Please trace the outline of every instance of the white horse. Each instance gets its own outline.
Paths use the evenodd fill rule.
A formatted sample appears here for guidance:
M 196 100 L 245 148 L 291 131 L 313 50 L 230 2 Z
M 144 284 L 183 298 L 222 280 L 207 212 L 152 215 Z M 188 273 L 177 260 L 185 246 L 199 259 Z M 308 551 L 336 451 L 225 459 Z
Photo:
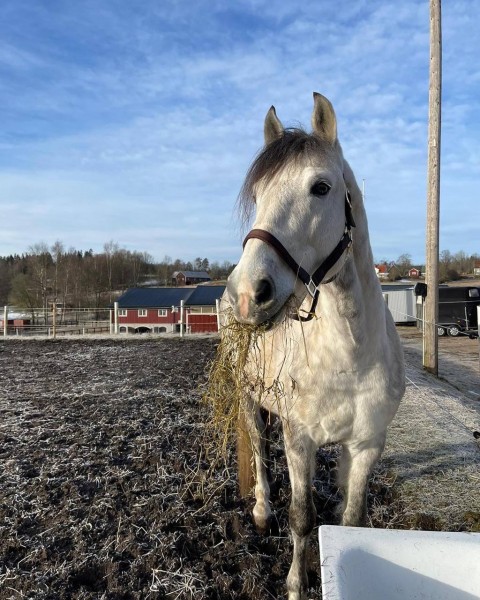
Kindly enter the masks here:
M 241 260 L 227 281 L 227 296 L 237 322 L 263 326 L 267 331 L 250 350 L 251 384 L 258 384 L 260 372 L 264 394 L 249 393 L 246 381 L 246 397 L 242 405 L 253 453 L 255 472 L 255 494 L 254 519 L 259 529 L 265 529 L 271 517 L 262 408 L 278 415 L 281 419 L 292 491 L 290 511 L 290 524 L 293 540 L 293 559 L 287 580 L 288 600 L 305 599 L 307 590 L 306 552 L 309 535 L 316 523 L 311 491 L 316 448 L 324 444 L 341 443 L 342 454 L 339 464 L 339 483 L 343 490 L 341 524 L 355 527 L 366 522 L 366 493 L 369 476 L 384 447 L 387 427 L 394 416 L 404 392 L 404 369 L 402 349 L 390 314 L 385 304 L 374 268 L 362 196 L 337 139 L 336 117 L 332 105 L 324 96 L 314 93 L 313 134 L 296 129 L 284 129 L 272 106 L 265 119 L 265 146 L 250 168 L 240 196 L 243 211 L 255 213 L 253 228 L 247 236 Z M 245 493 L 246 474 L 239 461 L 240 492 Z

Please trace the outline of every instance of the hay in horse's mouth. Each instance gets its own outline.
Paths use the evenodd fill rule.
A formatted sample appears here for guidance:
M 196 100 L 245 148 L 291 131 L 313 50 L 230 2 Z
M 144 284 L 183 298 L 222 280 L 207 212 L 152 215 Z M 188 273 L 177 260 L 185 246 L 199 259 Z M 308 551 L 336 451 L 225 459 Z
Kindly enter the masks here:
M 280 323 L 275 317 L 275 323 L 265 323 L 258 325 L 242 324 L 235 319 L 233 311 L 230 307 L 223 313 L 224 319 L 221 330 L 221 340 L 217 349 L 216 355 L 209 369 L 207 389 L 203 397 L 204 402 L 208 404 L 212 411 L 212 418 L 209 425 L 210 440 L 215 440 L 222 452 L 226 453 L 229 442 L 233 441 L 237 426 L 240 408 L 243 404 L 245 395 L 249 393 L 263 394 L 263 386 L 260 374 L 262 369 L 259 364 L 249 368 L 246 362 L 250 362 L 252 352 L 259 357 L 258 346 L 259 340 L 267 331 Z
M 244 324 L 237 321 L 232 308 L 223 311 L 223 323 L 221 329 L 221 339 L 214 359 L 209 368 L 207 388 L 203 396 L 203 401 L 211 407 L 212 415 L 208 429 L 208 440 L 216 442 L 221 453 L 226 454 L 229 443 L 233 441 L 236 434 L 240 409 L 245 406 L 245 395 L 253 397 L 258 404 L 266 394 L 271 393 L 277 400 L 282 396 L 281 385 L 275 380 L 268 388 L 265 384 L 263 359 L 260 347 L 266 333 L 288 322 L 287 315 L 298 310 L 296 298 L 292 294 L 276 314 L 260 325 Z
M 237 322 L 233 315 L 233 311 L 231 309 L 224 314 L 225 321 L 222 327 L 222 336 L 214 359 L 209 368 L 207 390 L 202 399 L 211 407 L 212 415 L 208 428 L 210 434 L 207 439 L 216 441 L 222 453 L 226 454 L 227 448 L 234 434 L 240 408 L 240 399 L 243 375 L 252 333 L 256 328 L 253 326 L 243 325 Z
M 278 312 L 271 317 L 265 321 L 260 325 L 266 331 L 270 331 L 282 323 L 285 319 L 286 313 L 286 308 L 284 304 Z
M 296 296 L 293 294 L 288 297 L 286 301 L 275 314 L 265 321 L 259 326 L 265 331 L 270 331 L 277 327 L 283 323 L 290 317 L 294 315 L 298 314 L 299 306 Z

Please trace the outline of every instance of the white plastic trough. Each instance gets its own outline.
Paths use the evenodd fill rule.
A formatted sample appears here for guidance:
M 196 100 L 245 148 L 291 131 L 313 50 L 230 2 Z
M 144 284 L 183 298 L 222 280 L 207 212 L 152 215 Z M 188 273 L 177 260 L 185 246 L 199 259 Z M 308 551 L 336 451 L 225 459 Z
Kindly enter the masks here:
M 321 526 L 319 530 L 323 600 L 472 600 L 480 598 L 480 534 L 389 530 L 331 526 Z

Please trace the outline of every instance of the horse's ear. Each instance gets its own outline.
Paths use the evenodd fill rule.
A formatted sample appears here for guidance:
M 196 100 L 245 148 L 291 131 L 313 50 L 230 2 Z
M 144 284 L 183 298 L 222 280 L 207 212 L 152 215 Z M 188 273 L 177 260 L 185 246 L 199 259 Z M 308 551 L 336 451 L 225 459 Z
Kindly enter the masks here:
M 328 99 L 322 95 L 316 92 L 313 93 L 314 101 L 314 107 L 312 117 L 312 127 L 315 134 L 331 144 L 335 143 L 337 139 L 337 129 L 335 112 L 332 105 Z
M 271 106 L 266 116 L 264 126 L 264 133 L 265 145 L 269 144 L 282 136 L 284 130 L 281 121 L 277 118 L 275 107 Z

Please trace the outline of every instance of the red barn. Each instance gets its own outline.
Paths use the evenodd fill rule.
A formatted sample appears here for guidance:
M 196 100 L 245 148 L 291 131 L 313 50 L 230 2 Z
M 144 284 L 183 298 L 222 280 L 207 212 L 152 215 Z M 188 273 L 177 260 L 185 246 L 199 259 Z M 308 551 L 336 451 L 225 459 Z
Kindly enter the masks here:
M 211 278 L 206 271 L 177 271 L 173 273 L 172 280 L 173 285 L 179 286 L 190 285 L 205 283 L 211 281 Z
M 9 313 L 7 317 L 7 329 L 9 332 L 23 330 L 28 329 L 31 325 L 31 318 L 23 314 L 15 313 Z M 0 317 L 0 330 L 4 331 L 4 319 L 3 314 Z
M 420 269 L 413 267 L 408 272 L 408 276 L 413 279 L 417 279 L 420 277 L 421 273 Z
M 193 288 L 134 288 L 129 290 L 118 299 L 118 333 L 169 333 L 180 331 L 180 308 L 182 300 L 184 304 L 184 327 L 187 332 L 196 333 L 217 331 L 216 300 L 221 298 L 226 286 L 200 286 Z M 112 314 L 112 323 L 115 318 Z

